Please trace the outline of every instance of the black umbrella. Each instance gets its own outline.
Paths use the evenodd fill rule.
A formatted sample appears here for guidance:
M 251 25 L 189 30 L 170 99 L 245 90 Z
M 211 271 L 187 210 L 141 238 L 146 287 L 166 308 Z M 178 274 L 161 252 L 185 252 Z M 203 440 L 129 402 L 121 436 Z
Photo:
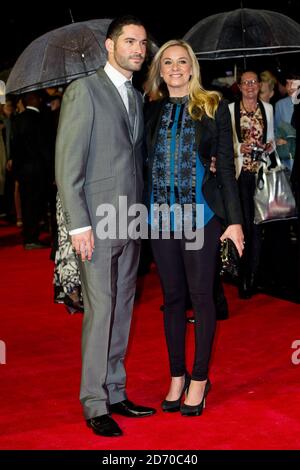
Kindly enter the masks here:
M 184 38 L 193 48 L 196 54 L 199 59 L 222 59 L 271 55 L 300 52 L 300 25 L 289 17 L 275 11 L 241 8 L 233 11 L 219 13 L 208 17 L 200 21 L 185 34 Z
M 73 23 L 51 31 L 39 37 L 27 46 L 17 60 L 10 73 L 6 86 L 6 93 L 22 93 L 47 87 L 54 87 L 59 85 L 66 84 L 77 78 L 93 73 L 101 66 L 105 64 L 107 56 L 104 44 L 108 27 L 112 20 L 110 19 L 96 19 L 82 22 Z

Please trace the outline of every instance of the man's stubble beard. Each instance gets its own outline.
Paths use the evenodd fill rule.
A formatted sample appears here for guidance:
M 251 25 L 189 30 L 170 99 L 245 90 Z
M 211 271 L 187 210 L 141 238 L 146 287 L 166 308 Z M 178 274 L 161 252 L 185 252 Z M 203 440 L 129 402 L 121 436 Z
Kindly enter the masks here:
M 118 66 L 127 71 L 132 73 L 137 71 L 141 70 L 142 66 L 144 62 L 145 58 L 143 57 L 141 62 L 137 64 L 130 62 L 130 58 L 133 58 L 130 56 L 131 57 L 124 59 L 126 58 L 119 57 L 116 53 L 114 57 L 116 64 L 117 62 Z

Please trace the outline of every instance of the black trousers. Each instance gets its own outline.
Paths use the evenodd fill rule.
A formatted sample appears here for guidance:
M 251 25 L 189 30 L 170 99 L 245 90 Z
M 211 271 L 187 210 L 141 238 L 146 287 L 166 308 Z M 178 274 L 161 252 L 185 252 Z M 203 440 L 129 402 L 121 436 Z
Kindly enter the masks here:
M 23 235 L 24 243 L 38 242 L 40 230 L 39 226 L 39 222 L 41 218 L 44 201 L 44 180 L 38 176 L 32 177 L 27 175 L 19 179 L 22 212 L 23 228 Z
M 215 303 L 213 297 L 213 290 L 221 230 L 220 223 L 215 216 L 204 228 L 204 244 L 202 248 L 197 250 L 186 250 L 186 239 L 176 239 L 172 238 L 168 240 L 161 239 L 151 240 L 153 254 L 161 282 L 164 298 L 164 327 L 169 356 L 171 376 L 181 376 L 186 372 L 185 349 L 186 323 L 186 301 L 188 288 L 195 316 L 195 352 L 192 373 L 192 380 L 207 380 L 209 363 L 216 323 Z
M 243 228 L 245 240 L 245 246 L 243 255 L 241 261 L 241 276 L 247 280 L 257 273 L 259 264 L 262 242 L 262 226 L 254 224 L 254 196 L 256 180 L 255 179 L 255 173 L 245 171 L 241 171 L 238 181 L 241 205 L 242 207 L 244 222 Z

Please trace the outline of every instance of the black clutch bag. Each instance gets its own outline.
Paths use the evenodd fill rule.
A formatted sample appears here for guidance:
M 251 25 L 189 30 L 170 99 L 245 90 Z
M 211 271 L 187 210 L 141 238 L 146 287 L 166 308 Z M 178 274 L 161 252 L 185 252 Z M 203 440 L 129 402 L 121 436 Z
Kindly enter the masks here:
M 239 277 L 240 261 L 240 257 L 237 249 L 233 241 L 228 238 L 221 242 L 221 248 L 220 252 L 221 258 L 221 274 L 228 274 L 232 277 Z

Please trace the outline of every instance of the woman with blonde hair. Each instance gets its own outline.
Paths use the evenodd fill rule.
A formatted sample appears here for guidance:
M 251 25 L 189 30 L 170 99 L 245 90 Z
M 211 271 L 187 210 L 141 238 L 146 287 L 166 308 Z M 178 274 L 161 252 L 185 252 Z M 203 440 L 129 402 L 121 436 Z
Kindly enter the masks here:
M 150 240 L 164 295 L 164 325 L 170 363 L 171 381 L 169 391 L 162 403 L 162 411 L 171 412 L 180 411 L 183 416 L 197 416 L 201 414 L 211 385 L 208 376 L 208 369 L 216 322 L 215 307 L 213 299 L 213 285 L 217 262 L 220 241 L 230 237 L 241 256 L 243 248 L 242 218 L 235 175 L 230 116 L 227 104 L 222 100 L 217 92 L 205 90 L 201 85 L 199 63 L 190 45 L 183 40 L 172 40 L 161 46 L 154 58 L 144 88 L 150 99 L 145 111 L 145 127 L 148 156 L 147 160 L 148 176 L 146 191 L 150 214 L 151 234 L 157 233 Z M 186 289 L 189 290 L 195 316 L 195 353 L 191 376 L 187 370 L 185 358 L 185 341 L 186 319 L 185 315 Z M 197 244 L 192 247 L 187 243 L 186 225 L 191 226 L 193 232 L 202 236 L 203 244 Z M 211 156 L 216 157 L 216 174 L 210 171 Z M 168 207 L 170 212 L 156 211 L 158 207 Z M 222 224 L 228 226 L 222 235 Z M 184 404 L 180 401 L 186 391 Z
M 275 87 L 277 84 L 277 80 L 275 76 L 269 71 L 267 70 L 262 71 L 259 76 L 260 80 L 260 84 L 259 99 L 261 100 L 269 103 L 275 92 Z

